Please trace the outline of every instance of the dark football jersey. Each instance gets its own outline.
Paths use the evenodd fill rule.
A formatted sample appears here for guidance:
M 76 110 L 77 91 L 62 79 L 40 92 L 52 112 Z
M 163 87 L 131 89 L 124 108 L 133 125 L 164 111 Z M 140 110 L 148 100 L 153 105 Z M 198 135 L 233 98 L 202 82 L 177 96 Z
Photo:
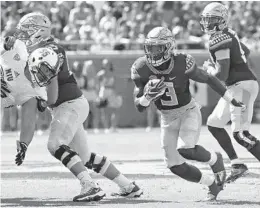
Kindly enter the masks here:
M 69 68 L 67 57 L 64 49 L 51 38 L 46 42 L 39 47 L 45 47 L 53 49 L 59 56 L 60 58 L 64 59 L 63 63 L 57 76 L 58 80 L 58 88 L 59 86 L 58 93 L 58 98 L 54 106 L 55 107 L 59 105 L 64 102 L 75 99 L 81 96 L 83 94 L 82 93 L 77 84 L 76 80 L 73 75 Z
M 228 28 L 224 29 L 220 34 L 216 34 L 211 36 L 209 42 L 209 51 L 213 62 L 216 63 L 216 59 L 215 52 L 224 49 L 229 49 L 230 51 L 230 64 L 229 75 L 226 81 L 226 85 L 231 85 L 237 82 L 245 80 L 256 80 L 255 76 L 249 67 L 247 62 L 247 58 L 246 57 L 248 56 L 250 52 L 248 48 L 242 43 L 240 41 L 235 31 L 232 30 Z
M 186 70 L 189 70 L 195 63 L 194 59 L 190 55 L 182 54 L 173 54 L 170 61 L 168 65 L 165 69 L 152 67 L 152 65 L 148 63 L 146 57 L 144 56 L 136 60 L 131 69 L 131 77 L 133 80 L 137 79 L 143 83 L 144 87 L 150 79 L 161 79 L 161 77 L 164 77 L 164 82 L 167 86 L 165 93 L 158 99 L 155 102 L 156 107 L 160 110 L 166 110 L 175 109 L 187 105 L 191 100 L 191 94 L 189 88 L 189 77 L 185 74 Z M 162 67 L 166 65 L 161 65 Z

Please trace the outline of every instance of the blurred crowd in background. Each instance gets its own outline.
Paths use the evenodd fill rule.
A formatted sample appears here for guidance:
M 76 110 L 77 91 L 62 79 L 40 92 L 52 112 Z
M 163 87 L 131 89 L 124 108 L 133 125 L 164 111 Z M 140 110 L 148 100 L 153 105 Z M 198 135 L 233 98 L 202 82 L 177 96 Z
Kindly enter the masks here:
M 52 22 L 52 33 L 57 40 L 68 50 L 73 51 L 79 51 L 81 50 L 95 52 L 107 50 L 142 50 L 145 37 L 152 28 L 158 26 L 167 26 L 172 32 L 176 39 L 178 49 L 205 49 L 207 46 L 207 37 L 201 30 L 199 22 L 200 20 L 200 14 L 205 6 L 210 2 L 180 1 L 173 2 L 167 1 L 152 2 L 120 1 L 115 2 L 109 1 L 18 1 L 1 1 L 1 37 L 12 35 L 19 20 L 22 16 L 30 12 L 40 12 L 48 16 Z M 92 128 L 97 134 L 102 127 L 106 133 L 116 131 L 118 116 L 118 110 L 121 106 L 113 106 L 113 100 L 123 99 L 113 91 L 116 74 L 113 73 L 113 67 L 107 59 L 103 60 L 102 69 L 96 69 L 92 61 L 80 62 L 75 61 L 72 65 L 72 69 L 80 87 L 90 103 L 90 115 L 88 119 L 85 123 L 85 128 Z M 239 38 L 253 51 L 260 51 L 260 2 L 254 1 L 230 1 L 228 2 L 223 2 L 229 9 L 230 15 L 229 24 L 238 34 Z M 16 107 L 4 110 L 4 119 L 2 119 L 2 130 L 15 131 L 19 129 L 20 123 L 20 109 Z M 46 111 L 39 114 L 36 130 L 40 135 L 44 129 L 48 129 L 51 118 L 50 112 Z M 147 131 L 151 131 L 152 127 L 158 125 L 159 120 L 154 105 L 148 109 L 147 118 Z M 98 102 L 102 88 L 112 89 L 109 95 L 112 96 L 111 102 L 109 101 L 107 105 L 101 106 Z M 196 94 L 196 85 L 191 85 Z
M 109 50 L 135 50 L 142 49 L 142 43 L 146 35 L 151 28 L 161 25 L 166 26 L 173 32 L 178 43 L 178 48 L 185 49 L 201 49 L 205 48 L 206 39 L 205 35 L 201 32 L 199 21 L 202 10 L 208 2 L 185 1 L 167 2 L 132 1 L 128 2 L 118 1 L 114 2 L 110 1 L 42 1 L 38 2 L 34 1 L 22 1 L 18 2 L 12 1 L 1 1 L 1 32 L 3 36 L 13 33 L 16 25 L 20 18 L 26 13 L 38 11 L 48 16 L 53 24 L 52 33 L 69 50 L 86 50 L 90 51 Z M 238 34 L 241 39 L 252 50 L 260 50 L 260 2 L 254 1 L 230 1 L 228 2 L 222 2 L 229 8 L 230 16 L 229 24 Z

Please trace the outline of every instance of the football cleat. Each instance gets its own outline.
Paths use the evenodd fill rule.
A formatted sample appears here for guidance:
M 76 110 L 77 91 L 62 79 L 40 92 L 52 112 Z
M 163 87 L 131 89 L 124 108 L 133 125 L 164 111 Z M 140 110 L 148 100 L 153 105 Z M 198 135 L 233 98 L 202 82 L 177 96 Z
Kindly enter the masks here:
M 143 193 L 143 192 L 139 187 L 139 186 L 134 183 L 136 182 L 134 182 L 129 185 L 125 187 L 120 188 L 120 189 L 119 193 L 113 193 L 112 196 L 120 196 L 128 198 L 135 198 L 140 197 Z
M 223 190 L 223 186 L 225 182 L 226 178 L 226 173 L 224 165 L 224 163 L 223 159 L 222 154 L 217 152 L 216 154 L 217 156 L 217 160 L 215 164 L 211 166 L 212 171 L 214 172 L 216 184 L 222 188 Z
M 235 181 L 239 178 L 244 176 L 248 173 L 248 169 L 246 165 L 244 164 L 234 164 L 230 167 L 232 168 L 231 170 L 231 174 L 227 177 L 226 182 L 226 183 L 230 183 Z
M 222 189 L 221 187 L 216 184 L 216 182 L 213 182 L 213 184 L 207 188 L 209 188 L 209 191 L 205 200 L 206 201 L 214 201 L 216 200 L 219 193 Z
M 75 202 L 83 202 L 98 201 L 105 197 L 106 194 L 105 193 L 102 189 L 98 187 L 94 187 L 89 183 L 83 183 L 82 186 L 80 194 L 74 197 L 73 200 Z

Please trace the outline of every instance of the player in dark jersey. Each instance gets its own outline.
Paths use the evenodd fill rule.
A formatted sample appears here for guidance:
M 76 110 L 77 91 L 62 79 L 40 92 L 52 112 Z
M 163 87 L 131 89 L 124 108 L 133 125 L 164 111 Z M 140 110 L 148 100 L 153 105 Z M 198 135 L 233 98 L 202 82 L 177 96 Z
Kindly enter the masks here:
M 137 59 L 134 63 L 131 69 L 131 78 L 135 85 L 134 96 L 137 109 L 141 112 L 148 107 L 151 102 L 154 102 L 156 106 L 161 113 L 161 136 L 167 167 L 175 174 L 186 180 L 203 184 L 209 186 L 209 192 L 207 200 L 215 200 L 220 190 L 222 189 L 225 178 L 225 170 L 222 157 L 220 153 L 210 152 L 203 147 L 197 144 L 201 126 L 201 114 L 199 106 L 192 97 L 189 88 L 189 79 L 208 84 L 217 92 L 229 102 L 238 107 L 242 107 L 242 104 L 236 101 L 229 93 L 219 80 L 203 71 L 198 68 L 193 57 L 187 54 L 180 54 L 174 53 L 174 39 L 172 34 L 167 28 L 161 27 L 156 27 L 148 33 L 144 46 L 146 55 Z M 186 163 L 184 158 L 191 160 L 195 160 L 209 164 L 216 176 L 216 181 L 209 176 L 203 173 L 196 167 Z M 156 83 L 152 84 L 153 80 Z
M 118 195 L 128 197 L 139 197 L 143 192 L 135 183 L 127 179 L 105 156 L 101 156 L 89 150 L 86 134 L 84 130 L 83 124 L 87 117 L 89 112 L 89 104 L 78 87 L 75 79 L 69 68 L 66 54 L 63 48 L 58 44 L 54 40 L 50 35 L 51 23 L 47 17 L 39 13 L 31 13 L 24 16 L 20 21 L 17 27 L 17 37 L 26 41 L 28 51 L 31 53 L 29 57 L 29 67 L 33 78 L 39 86 L 46 86 L 48 98 L 47 102 L 53 117 L 50 129 L 50 133 L 48 143 L 48 149 L 52 155 L 63 163 L 80 181 L 82 188 L 80 194 L 74 197 L 73 201 L 95 201 L 100 200 L 106 195 L 90 176 L 86 168 L 92 169 L 96 172 L 101 174 L 119 185 L 120 191 Z
M 248 62 L 249 50 L 239 39 L 235 31 L 231 30 L 227 25 L 228 17 L 228 11 L 225 6 L 219 3 L 209 3 L 204 9 L 201 16 L 201 24 L 203 31 L 210 35 L 209 44 L 209 51 L 212 65 L 209 61 L 204 63 L 204 69 L 224 82 L 234 97 L 242 101 L 248 107 L 243 113 L 240 108 L 235 108 L 223 99 L 221 98 L 211 115 L 209 117 L 207 122 L 208 128 L 212 135 L 216 138 L 220 145 L 225 151 L 230 159 L 232 168 L 231 175 L 227 178 L 227 182 L 235 181 L 238 178 L 242 176 L 247 172 L 248 168 L 238 157 L 231 142 L 231 140 L 228 134 L 224 128 L 227 123 L 231 120 L 233 124 L 231 126 L 234 138 L 238 143 L 244 147 L 256 158 L 260 161 L 260 142 L 254 136 L 249 133 L 249 130 L 252 119 L 254 103 L 258 93 L 259 89 L 256 77 L 249 67 Z

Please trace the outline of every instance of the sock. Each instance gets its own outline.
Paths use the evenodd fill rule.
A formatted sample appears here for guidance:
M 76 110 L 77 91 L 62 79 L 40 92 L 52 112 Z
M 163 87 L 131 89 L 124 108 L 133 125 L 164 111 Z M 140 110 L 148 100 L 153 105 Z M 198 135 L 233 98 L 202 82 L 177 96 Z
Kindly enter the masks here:
M 209 126 L 208 125 L 208 129 L 218 142 L 222 148 L 227 154 L 230 160 L 237 159 L 238 157 L 236 153 L 232 144 L 230 136 L 228 134 L 224 128 L 220 128 Z
M 90 176 L 87 170 L 80 172 L 77 176 L 78 180 L 79 179 L 82 184 L 86 183 L 86 182 L 95 184 L 95 183 L 91 177 Z
M 105 177 L 116 183 L 119 187 L 124 187 L 130 184 L 132 182 L 124 176 L 115 166 L 115 165 L 111 163 L 107 158 L 101 169 L 99 173 Z M 95 160 L 95 161 L 98 165 L 101 161 L 103 157 L 96 155 Z
M 215 181 L 214 177 L 211 177 L 205 174 L 202 174 L 201 178 L 199 182 L 199 183 L 204 185 L 211 186 L 214 182 Z
M 211 157 L 209 161 L 207 163 L 211 166 L 212 166 L 216 163 L 217 159 L 217 154 L 215 152 L 211 152 Z
M 101 169 L 100 174 L 107 178 L 111 180 L 114 180 L 117 176 L 121 174 L 119 170 L 109 161 L 107 160 L 103 167 Z
M 238 158 L 236 159 L 231 160 L 231 165 L 238 164 L 243 164 L 243 162 L 239 159 Z
M 133 183 L 128 179 L 124 176 L 124 175 L 120 173 L 117 177 L 112 180 L 112 181 L 118 185 L 119 187 L 123 187 L 127 186 L 131 183 Z

